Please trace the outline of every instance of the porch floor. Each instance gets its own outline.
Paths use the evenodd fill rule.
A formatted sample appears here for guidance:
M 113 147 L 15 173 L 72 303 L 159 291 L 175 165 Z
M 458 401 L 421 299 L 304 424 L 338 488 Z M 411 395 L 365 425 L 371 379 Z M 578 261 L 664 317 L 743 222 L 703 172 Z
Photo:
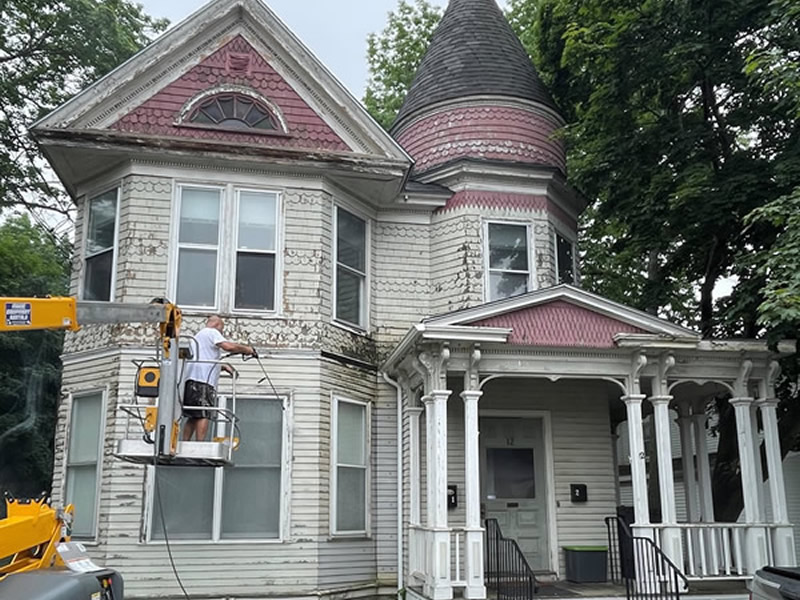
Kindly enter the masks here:
M 614 600 L 626 597 L 625 586 L 611 583 L 575 583 L 567 581 L 560 581 L 556 582 L 540 582 L 537 597 L 546 598 L 582 598 L 588 600 Z M 689 592 L 680 596 L 696 600 L 746 600 L 750 597 L 745 583 L 741 581 L 710 581 L 708 582 L 691 582 Z M 493 590 L 488 590 L 488 599 L 497 598 Z

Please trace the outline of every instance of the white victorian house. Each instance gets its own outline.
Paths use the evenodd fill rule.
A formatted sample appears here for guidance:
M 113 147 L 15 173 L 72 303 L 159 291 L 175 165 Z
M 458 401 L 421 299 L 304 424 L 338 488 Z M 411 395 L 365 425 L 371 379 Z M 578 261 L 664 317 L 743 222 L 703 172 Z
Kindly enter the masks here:
M 761 340 L 702 340 L 697 333 L 581 290 L 577 260 L 578 218 L 586 203 L 568 184 L 564 149 L 555 134 L 564 121 L 494 0 L 451 0 L 392 130 L 387 134 L 293 33 L 259 0 L 215 0 L 170 30 L 141 52 L 36 124 L 31 130 L 76 203 L 78 216 L 71 292 L 86 300 L 140 303 L 166 296 L 182 307 L 188 336 L 213 312 L 226 318 L 226 336 L 258 346 L 273 388 L 256 363 L 233 363 L 240 372 L 235 398 L 241 444 L 230 466 L 151 466 L 127 463 L 115 456 L 118 441 L 133 434 L 120 406 L 133 404 L 136 364 L 152 356 L 155 333 L 142 325 L 91 326 L 67 337 L 53 489 L 56 500 L 76 503 L 75 538 L 84 541 L 95 559 L 122 572 L 128 599 L 182 597 L 170 560 L 190 595 L 209 599 L 389 597 L 399 590 L 434 600 L 487 597 L 487 583 L 502 581 L 485 530 L 489 521 L 517 544 L 517 556 L 541 583 L 567 577 L 564 546 L 608 546 L 606 517 L 615 515 L 625 486 L 634 507 L 633 534 L 646 539 L 688 579 L 746 579 L 766 563 L 793 564 L 795 559 L 777 437 L 774 389 L 779 357 L 796 351 L 786 342 L 773 354 Z M 729 395 L 736 412 L 745 511 L 738 523 L 715 523 L 706 440 L 706 403 L 720 393 Z M 625 414 L 629 473 L 620 477 L 611 414 Z M 647 490 L 657 471 L 661 518 L 652 519 Z M 644 444 L 643 417 L 654 423 L 657 454 L 649 457 Z M 672 449 L 682 461 L 683 498 L 675 498 Z M 679 440 L 671 439 L 670 410 L 681 415 Z M 762 439 L 768 453 L 766 473 L 756 455 Z M 227 381 L 220 389 L 223 403 L 235 399 Z M 634 575 L 643 586 L 653 574 L 641 570 Z

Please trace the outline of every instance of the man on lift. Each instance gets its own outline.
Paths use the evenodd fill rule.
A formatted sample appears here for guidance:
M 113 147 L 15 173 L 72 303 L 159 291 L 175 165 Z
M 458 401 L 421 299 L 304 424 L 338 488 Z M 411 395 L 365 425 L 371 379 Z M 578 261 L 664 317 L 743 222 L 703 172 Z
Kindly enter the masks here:
M 216 389 L 220 374 L 220 359 L 222 351 L 232 354 L 239 354 L 255 356 L 256 352 L 253 347 L 228 341 L 223 335 L 224 323 L 221 317 L 214 315 L 208 318 L 205 328 L 195 334 L 197 358 L 186 363 L 186 379 L 183 398 L 183 414 L 187 419 L 183 431 L 183 441 L 189 441 L 194 433 L 195 441 L 205 441 L 208 429 L 210 411 L 203 410 L 203 407 L 216 407 Z M 227 371 L 233 375 L 232 370 L 225 365 Z

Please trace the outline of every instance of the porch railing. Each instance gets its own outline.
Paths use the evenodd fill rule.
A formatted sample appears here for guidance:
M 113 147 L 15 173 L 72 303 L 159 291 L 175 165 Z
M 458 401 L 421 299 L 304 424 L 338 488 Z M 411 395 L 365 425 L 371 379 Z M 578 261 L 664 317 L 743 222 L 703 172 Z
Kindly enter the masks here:
M 681 592 L 688 588 L 688 580 L 678 567 L 666 556 L 655 541 L 647 537 L 633 535 L 630 528 L 617 516 L 605 518 L 608 535 L 611 578 L 615 581 L 624 580 L 627 600 L 647 599 L 652 600 L 680 600 Z
M 462 528 L 451 528 L 451 555 L 452 559 L 451 582 L 452 587 L 457 588 L 461 588 L 466 587 L 466 580 L 465 576 L 466 570 L 465 558 L 466 546 L 466 531 Z
M 666 529 L 678 530 L 680 532 L 683 551 L 683 572 L 691 579 L 739 579 L 751 577 L 748 567 L 748 552 L 751 551 L 747 539 L 748 530 L 757 527 L 764 531 L 769 565 L 773 562 L 772 550 L 774 546 L 772 542 L 774 526 L 766 524 L 751 525 L 736 523 L 682 523 L 675 525 L 653 525 L 656 535 L 656 542 L 660 544 Z
M 535 575 L 516 541 L 503 537 L 498 521 L 494 519 L 486 519 L 485 575 L 487 587 L 494 589 L 497 595 L 497 600 L 525 600 L 532 599 L 536 593 L 538 588 Z

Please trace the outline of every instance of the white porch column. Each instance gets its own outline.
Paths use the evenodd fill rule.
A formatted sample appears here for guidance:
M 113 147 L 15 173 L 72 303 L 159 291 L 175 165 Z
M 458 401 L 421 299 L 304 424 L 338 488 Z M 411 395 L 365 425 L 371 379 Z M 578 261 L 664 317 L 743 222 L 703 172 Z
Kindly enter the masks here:
M 669 414 L 669 405 L 673 396 L 652 396 L 650 400 L 654 408 L 654 415 L 658 461 L 659 481 L 659 487 L 663 525 L 677 525 L 677 518 L 675 502 L 673 464 L 671 442 L 671 434 Z M 680 531 L 675 527 L 665 527 L 662 533 L 661 543 L 662 549 L 670 559 L 677 565 L 681 565 L 683 561 L 682 541 Z
M 775 566 L 791 566 L 796 565 L 796 561 L 793 529 L 789 523 L 788 513 L 781 454 L 780 441 L 778 431 L 776 407 L 779 401 L 775 398 L 764 398 L 757 403 L 761 411 L 766 451 L 770 491 L 774 522 L 780 526 L 775 529 L 773 544 Z
M 740 461 L 741 482 L 743 493 L 745 520 L 748 525 L 758 524 L 760 519 L 760 510 L 758 504 L 758 492 L 757 487 L 763 483 L 757 479 L 755 463 L 756 453 L 753 444 L 754 439 L 751 407 L 754 398 L 748 397 L 740 397 L 729 400 L 735 412 Z M 764 528 L 757 526 L 748 527 L 746 541 L 746 551 L 748 574 L 753 574 L 768 563 L 768 558 L 766 534 Z
M 691 407 L 689 403 L 684 403 L 679 406 L 679 415 L 678 422 L 680 434 L 681 455 L 684 485 L 684 490 L 686 499 L 687 515 L 687 521 L 691 523 L 698 521 L 697 498 L 697 488 L 695 476 L 694 460 L 693 435 L 692 433 L 693 423 L 691 415 Z
M 420 465 L 420 417 L 422 413 L 422 408 L 418 407 L 412 407 L 406 409 L 409 419 L 409 477 L 410 525 L 421 525 L 420 494 L 420 476 L 421 472 Z
M 707 417 L 702 409 L 696 411 L 692 417 L 694 424 L 695 445 L 697 453 L 697 463 L 698 475 L 700 522 L 712 523 L 715 521 L 713 500 L 712 483 L 710 468 L 707 434 L 706 427 Z
M 649 506 L 648 497 L 646 467 L 646 458 L 644 442 L 642 412 L 642 402 L 646 396 L 639 394 L 632 394 L 621 398 L 626 403 L 629 438 L 629 447 L 635 521 L 636 527 L 646 527 L 650 525 Z
M 764 476 L 760 449 L 761 441 L 758 430 L 758 415 L 759 409 L 755 402 L 750 405 L 753 440 L 752 446 L 755 457 L 754 463 L 756 475 L 756 480 L 760 483 L 756 487 L 758 494 L 759 522 L 763 523 L 767 523 L 765 489 L 763 483 L 765 479 Z
M 432 390 L 425 406 L 433 411 L 428 421 L 429 447 L 431 451 L 427 465 L 429 497 L 428 513 L 431 543 L 429 554 L 431 566 L 424 594 L 433 600 L 450 600 L 453 596 L 450 574 L 450 531 L 448 527 L 447 502 L 447 402 L 452 392 L 448 390 Z
M 482 600 L 486 598 L 486 589 L 484 579 L 484 537 L 480 519 L 479 443 L 478 401 L 484 392 L 471 390 L 465 390 L 460 394 L 464 402 L 465 416 L 465 461 L 466 523 L 465 566 L 466 586 L 463 597 L 467 599 Z

